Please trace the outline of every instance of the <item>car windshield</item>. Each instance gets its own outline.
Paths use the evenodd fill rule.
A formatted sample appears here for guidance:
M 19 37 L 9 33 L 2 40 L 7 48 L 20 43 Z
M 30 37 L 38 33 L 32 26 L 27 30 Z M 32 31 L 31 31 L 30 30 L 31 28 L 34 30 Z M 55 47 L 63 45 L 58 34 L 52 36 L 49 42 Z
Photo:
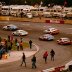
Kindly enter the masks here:
M 6 26 L 9 28 L 11 26 Z
M 47 34 L 43 35 L 44 39 L 45 38 L 51 37 L 51 35 Z
M 24 32 L 26 31 L 20 30 L 17 32 Z
M 13 27 L 17 27 L 14 25 L 8 25 L 6 26 Z
M 52 31 L 54 31 L 58 29 L 52 28 L 49 29 Z
M 44 38 L 48 36 L 47 35 L 43 35 Z
M 69 38 L 62 38 L 62 41 L 70 41 Z

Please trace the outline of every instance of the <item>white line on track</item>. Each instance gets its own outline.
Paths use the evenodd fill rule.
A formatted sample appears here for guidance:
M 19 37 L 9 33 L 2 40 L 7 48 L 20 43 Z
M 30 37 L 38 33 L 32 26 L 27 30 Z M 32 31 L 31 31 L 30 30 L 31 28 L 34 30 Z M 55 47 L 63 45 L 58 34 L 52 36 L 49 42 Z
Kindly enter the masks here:
M 39 50 L 39 46 L 34 43 L 33 42 L 33 46 L 34 44 L 37 49 L 38 52 Z

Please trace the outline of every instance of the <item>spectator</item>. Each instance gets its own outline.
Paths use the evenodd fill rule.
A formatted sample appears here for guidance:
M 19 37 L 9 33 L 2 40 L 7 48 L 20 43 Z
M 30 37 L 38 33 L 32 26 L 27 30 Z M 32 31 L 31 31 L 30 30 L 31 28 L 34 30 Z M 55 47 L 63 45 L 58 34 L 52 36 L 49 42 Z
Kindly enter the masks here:
M 47 50 L 43 55 L 43 57 L 45 61 L 46 64 L 47 62 L 47 58 L 48 54 Z
M 0 36 L 0 41 L 1 43 L 2 39 Z
M 20 15 L 22 19 L 24 13 L 23 13 L 22 9 Z
M 23 42 L 21 41 L 19 45 L 20 45 L 20 50 L 23 50 Z
M 13 35 L 10 36 L 10 41 L 13 42 Z
M 32 40 L 30 40 L 29 42 L 30 50 L 32 47 Z
M 17 38 L 15 38 L 15 46 L 18 41 Z
M 8 52 L 10 57 L 10 52 L 12 48 L 11 47 L 11 42 L 8 42 Z
M 4 55 L 6 51 L 5 50 L 5 46 L 1 46 L 0 53 L 0 58 L 1 60 L 3 53 Z
M 32 68 L 36 68 L 36 58 L 34 54 L 31 60 L 32 62 Z
M 20 41 L 23 41 L 23 38 L 20 38 Z
M 51 61 L 54 61 L 54 57 L 55 53 L 53 49 L 52 49 L 50 53 L 51 57 Z
M 10 35 L 8 35 L 8 40 L 10 43 Z
M 19 50 L 19 42 L 16 43 L 17 49 L 18 52 Z
M 6 52 L 8 52 L 8 44 L 6 39 L 5 44 Z
M 11 49 L 12 49 L 13 43 L 14 42 L 10 41 L 11 45 Z
M 26 66 L 26 57 L 24 53 L 23 52 L 22 60 L 21 67 L 24 61 L 25 64 L 25 68 Z
M 8 42 L 8 50 L 11 50 L 11 42 Z

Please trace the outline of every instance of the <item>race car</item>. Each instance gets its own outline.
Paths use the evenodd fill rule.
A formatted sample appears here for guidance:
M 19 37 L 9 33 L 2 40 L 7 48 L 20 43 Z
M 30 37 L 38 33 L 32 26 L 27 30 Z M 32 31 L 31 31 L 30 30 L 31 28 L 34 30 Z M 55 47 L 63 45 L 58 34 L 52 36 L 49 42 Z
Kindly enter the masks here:
M 54 40 L 54 36 L 53 36 L 49 34 L 45 34 L 41 36 L 40 35 L 39 40 L 49 41 Z
M 58 40 L 57 41 L 58 44 L 64 45 L 68 44 L 67 45 L 72 43 L 72 41 L 68 38 L 64 37 L 66 38 L 61 38 Z
M 44 33 L 53 34 L 58 34 L 59 32 L 59 30 L 55 28 L 49 28 L 45 30 L 44 29 Z
M 7 25 L 3 27 L 3 30 L 17 30 L 19 28 L 17 26 L 10 24 L 11 25 Z
M 28 32 L 23 30 L 17 30 L 11 33 L 13 34 L 11 35 L 22 36 L 28 35 Z

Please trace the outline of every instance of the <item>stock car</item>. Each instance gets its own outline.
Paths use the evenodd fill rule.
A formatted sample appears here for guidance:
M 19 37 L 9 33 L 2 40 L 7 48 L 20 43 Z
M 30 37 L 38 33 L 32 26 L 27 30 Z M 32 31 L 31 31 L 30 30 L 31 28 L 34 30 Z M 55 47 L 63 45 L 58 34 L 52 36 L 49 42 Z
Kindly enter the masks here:
M 44 33 L 53 34 L 58 34 L 59 32 L 59 30 L 55 28 L 49 28 L 45 30 L 44 29 Z
M 54 36 L 53 36 L 49 34 L 45 34 L 41 36 L 40 35 L 39 40 L 49 41 L 54 40 Z
M 64 45 L 68 44 L 67 45 L 72 43 L 72 42 L 69 38 L 65 37 L 63 38 L 61 38 L 58 40 L 57 41 L 58 44 Z
M 3 30 L 17 30 L 19 28 L 17 26 L 10 24 L 11 25 L 7 25 L 3 27 Z
M 13 32 L 12 31 L 12 35 L 20 36 L 24 36 L 28 35 L 28 32 L 23 30 L 17 30 Z

